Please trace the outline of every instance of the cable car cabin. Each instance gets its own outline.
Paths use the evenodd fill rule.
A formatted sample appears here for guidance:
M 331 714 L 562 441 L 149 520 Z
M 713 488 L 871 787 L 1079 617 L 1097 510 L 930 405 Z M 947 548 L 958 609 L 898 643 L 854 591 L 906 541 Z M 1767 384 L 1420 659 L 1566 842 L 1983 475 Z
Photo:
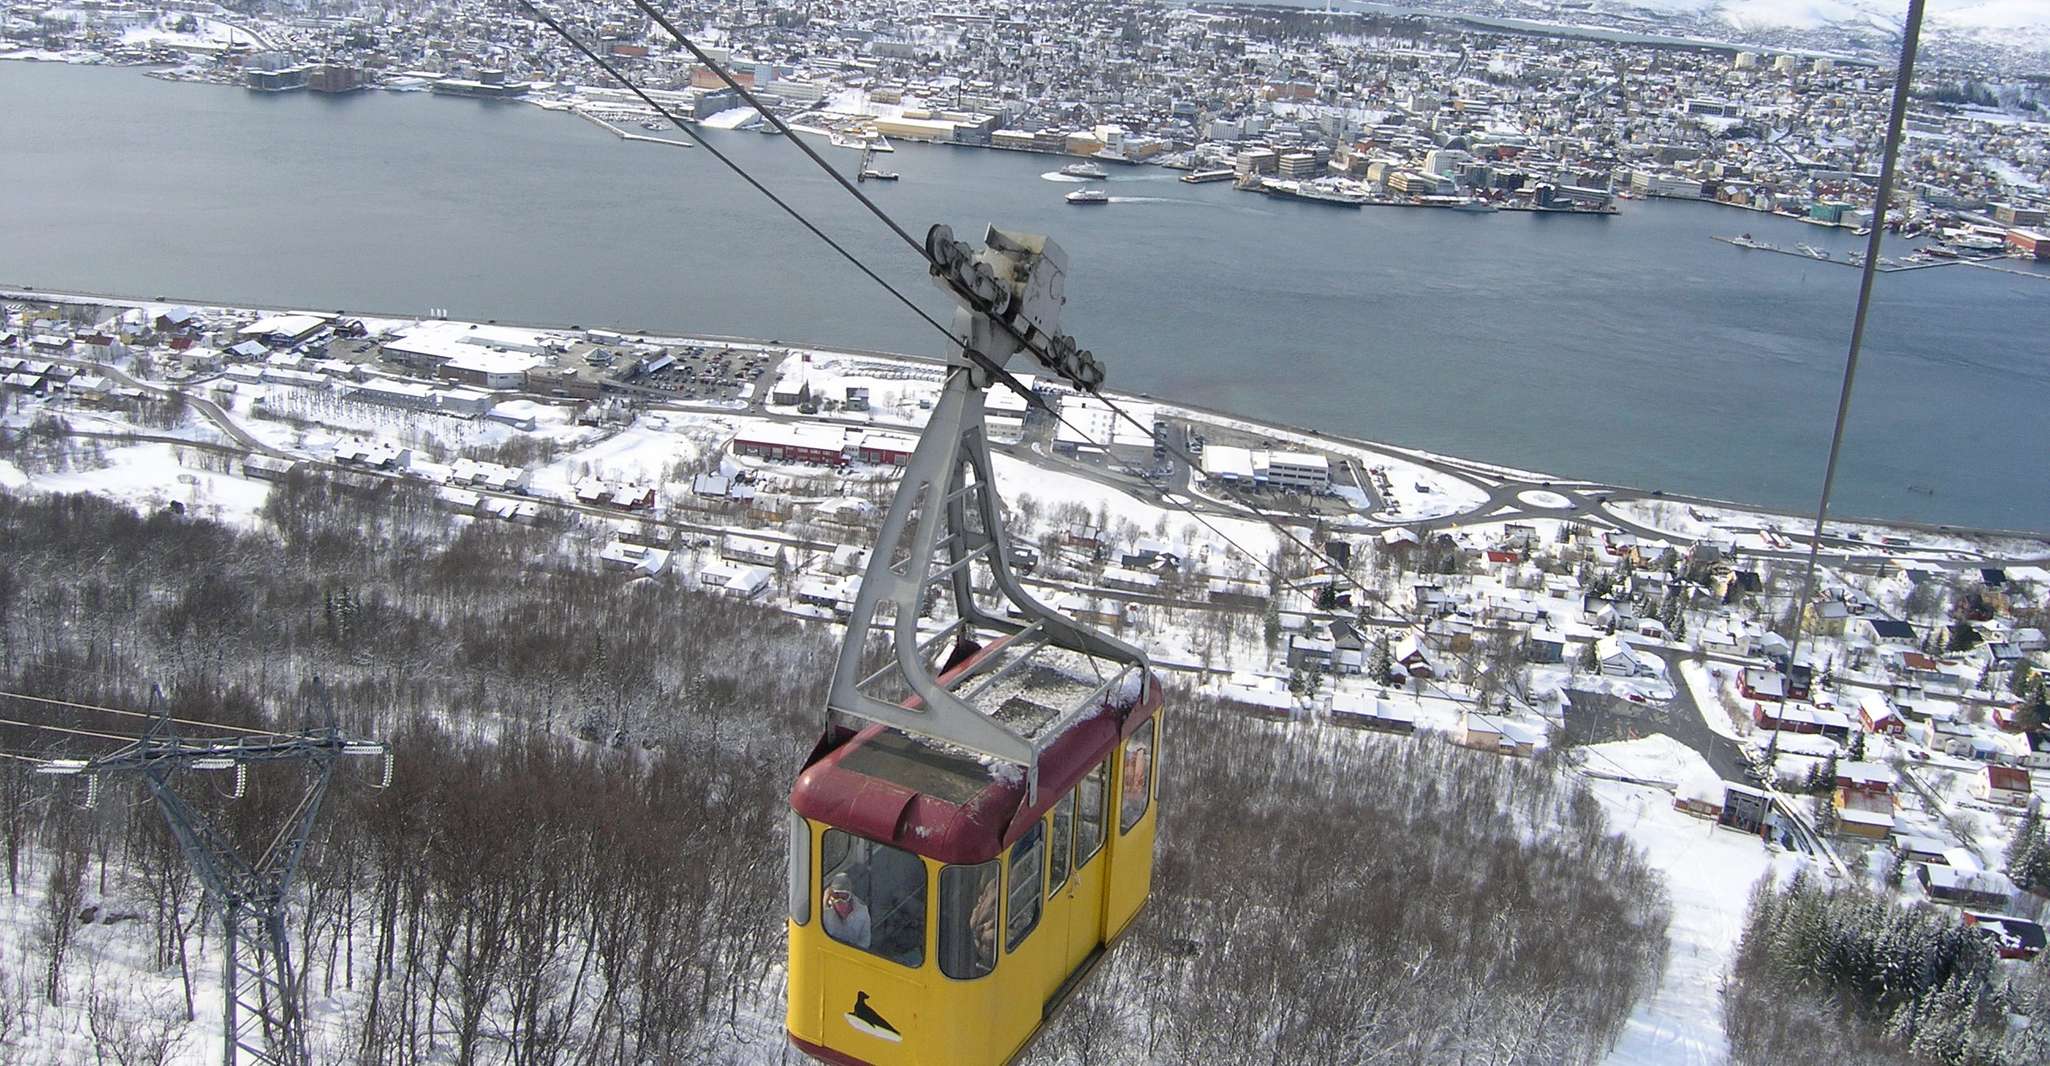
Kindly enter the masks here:
M 1059 343 L 1039 353 L 1042 363 L 1082 390 L 1101 384 L 1101 370 L 1057 328 L 1067 256 L 1050 238 L 990 228 L 979 253 L 935 225 L 926 238 L 935 279 L 958 301 L 946 381 L 887 510 L 851 609 L 826 701 L 826 729 L 790 794 L 788 1032 L 795 1047 L 841 1066 L 1000 1066 L 1014 1059 L 1146 902 L 1152 872 L 1161 693 L 1142 650 L 1063 616 L 1034 598 L 1013 572 L 985 429 L 983 391 L 997 381 L 1005 361 L 1025 349 L 1026 327 Z M 867 656 L 872 637 L 888 635 L 889 653 L 878 670 Z M 933 651 L 951 638 L 953 650 L 941 661 Z
M 792 1045 L 819 1060 L 844 1066 L 995 1066 L 1011 1061 L 1141 909 L 1149 894 L 1156 823 L 1154 792 L 1162 701 L 1158 682 L 1142 671 L 1143 680 L 1068 726 L 1041 755 L 1036 803 L 1020 769 L 883 725 L 833 728 L 814 751 L 790 794 L 788 1032 Z M 972 673 L 1000 642 L 951 669 L 943 680 Z M 1009 706 L 1034 703 L 1030 680 Z

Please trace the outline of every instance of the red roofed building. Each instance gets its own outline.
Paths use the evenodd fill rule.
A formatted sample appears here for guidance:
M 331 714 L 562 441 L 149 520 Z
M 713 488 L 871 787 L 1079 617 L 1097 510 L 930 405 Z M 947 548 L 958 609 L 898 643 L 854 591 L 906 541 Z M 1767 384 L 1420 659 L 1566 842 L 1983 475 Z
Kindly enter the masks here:
M 1980 779 L 1974 783 L 1974 792 L 1988 802 L 2015 805 L 2025 805 L 2030 798 L 2032 786 L 2029 770 L 2019 767 L 1989 765 L 1984 768 Z
M 1859 720 L 1863 729 L 1870 733 L 1882 733 L 1898 737 L 1905 733 L 1905 722 L 1884 697 L 1877 692 L 1867 692 L 1861 699 L 1859 706 Z

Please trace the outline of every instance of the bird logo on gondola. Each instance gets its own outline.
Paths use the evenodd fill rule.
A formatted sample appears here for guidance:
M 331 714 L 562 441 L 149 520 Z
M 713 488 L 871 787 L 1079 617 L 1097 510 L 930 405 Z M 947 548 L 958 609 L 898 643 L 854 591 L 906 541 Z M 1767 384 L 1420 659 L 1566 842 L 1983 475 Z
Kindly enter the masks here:
M 899 1031 L 869 1005 L 867 992 L 859 990 L 853 1009 L 842 1016 L 856 1030 L 878 1038 L 894 1042 L 901 1042 L 902 1036 Z

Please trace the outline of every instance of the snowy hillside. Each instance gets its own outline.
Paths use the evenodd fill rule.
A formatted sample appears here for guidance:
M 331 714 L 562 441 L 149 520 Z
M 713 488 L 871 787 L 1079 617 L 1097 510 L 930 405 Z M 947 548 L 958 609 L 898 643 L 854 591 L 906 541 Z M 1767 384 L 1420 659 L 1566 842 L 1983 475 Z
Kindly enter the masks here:
M 1619 12 L 1668 16 L 1688 16 L 1718 20 L 1740 32 L 1763 32 L 1781 30 L 1823 30 L 1831 28 L 1897 30 L 1906 12 L 1906 0 L 1628 0 L 1601 6 Z M 1990 42 L 2004 41 L 2035 46 L 2050 44 L 2050 4 L 2040 0 L 1928 0 L 1925 31 L 1929 36 L 1966 35 Z

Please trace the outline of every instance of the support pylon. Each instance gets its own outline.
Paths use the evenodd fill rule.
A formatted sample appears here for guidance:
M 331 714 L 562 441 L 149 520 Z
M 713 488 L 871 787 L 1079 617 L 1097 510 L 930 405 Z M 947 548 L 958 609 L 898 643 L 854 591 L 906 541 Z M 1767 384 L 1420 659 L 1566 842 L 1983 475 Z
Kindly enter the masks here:
M 50 774 L 139 774 L 222 920 L 224 955 L 224 1066 L 309 1066 L 302 986 L 291 962 L 285 921 L 291 888 L 339 758 L 349 756 L 389 757 L 383 743 L 346 737 L 336 726 L 330 704 L 325 726 L 296 733 L 259 734 L 223 739 L 194 739 L 178 736 L 158 689 L 151 696 L 156 718 L 143 738 L 113 753 L 87 760 L 52 760 L 37 769 Z M 297 807 L 262 853 L 251 861 L 205 813 L 190 806 L 171 785 L 179 770 L 243 772 L 257 762 L 295 762 L 306 766 L 306 783 Z

